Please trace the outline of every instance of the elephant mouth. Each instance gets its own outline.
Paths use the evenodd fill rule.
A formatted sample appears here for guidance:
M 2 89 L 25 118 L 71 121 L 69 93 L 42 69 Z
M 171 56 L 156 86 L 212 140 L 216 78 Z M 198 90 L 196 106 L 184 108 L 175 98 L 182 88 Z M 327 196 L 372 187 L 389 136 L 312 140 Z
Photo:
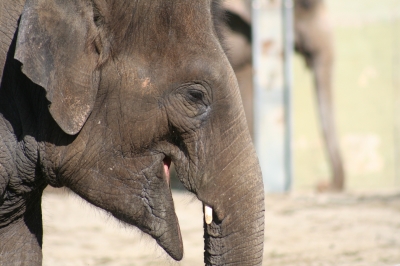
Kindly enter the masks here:
M 170 171 L 171 161 L 172 161 L 170 157 L 168 156 L 166 156 L 163 160 L 163 167 L 165 175 L 166 180 L 168 184 L 169 186 L 170 184 Z
M 177 176 L 179 180 L 184 186 L 188 191 L 194 192 L 190 184 L 189 180 L 182 177 L 189 172 L 190 165 L 189 167 L 190 161 L 188 158 L 188 153 L 185 149 L 168 141 L 161 141 L 155 146 L 153 151 L 156 153 L 160 153 L 164 155 L 161 163 L 163 167 L 163 175 L 169 186 L 171 183 L 171 165 L 174 164 L 175 169 Z

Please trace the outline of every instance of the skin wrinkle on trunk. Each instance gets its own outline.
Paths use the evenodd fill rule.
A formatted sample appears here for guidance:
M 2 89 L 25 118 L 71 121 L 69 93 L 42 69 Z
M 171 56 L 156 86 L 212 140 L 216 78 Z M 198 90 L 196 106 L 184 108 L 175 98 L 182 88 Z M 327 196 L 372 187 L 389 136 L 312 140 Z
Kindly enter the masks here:
M 229 265 L 229 261 L 231 261 L 233 265 L 256 265 L 262 261 L 263 245 L 258 242 L 252 243 L 244 238 L 241 238 L 241 242 L 243 245 L 243 247 L 238 246 L 234 249 L 225 246 L 226 242 L 219 236 L 221 235 L 220 228 L 213 223 L 204 230 L 208 233 L 208 237 L 213 238 L 208 241 L 206 247 L 206 253 L 210 253 L 210 256 L 206 256 L 210 260 L 206 261 L 206 265 Z M 246 254 L 246 250 L 249 249 L 249 246 L 257 252 L 258 256 L 253 256 L 254 261 L 249 261 L 245 260 L 244 255 L 240 257 L 235 257 L 235 253 L 240 250 L 244 250 L 240 254 Z M 260 213 L 258 219 L 261 227 L 263 226 L 264 220 L 263 213 Z M 250 237 L 256 235 L 256 238 L 263 237 L 263 235 L 258 232 L 251 233 L 247 236 Z M 221 252 L 216 255 L 211 252 L 216 249 L 221 249 L 226 251 Z M 227 237 L 235 236 L 234 232 Z M 241 262 L 242 259 L 247 262 Z M 250 221 L 253 217 L 249 217 Z M 224 261 L 226 263 L 220 263 Z M 207 239 L 204 240 L 207 241 Z
M 247 155 L 255 152 L 253 147 L 248 145 L 250 138 L 246 125 L 243 112 L 241 112 L 240 127 L 243 131 L 237 134 L 228 134 L 230 138 L 223 138 L 224 134 L 220 134 L 221 138 L 221 143 L 228 142 L 223 152 L 218 153 L 217 158 L 224 158 L 228 154 L 235 148 L 241 151 L 233 158 L 225 162 L 224 166 L 220 172 L 205 184 L 207 193 L 206 195 L 199 193 L 199 198 L 208 205 L 212 207 L 215 212 L 213 222 L 209 225 L 204 223 L 205 237 L 205 261 L 206 265 L 256 265 L 260 264 L 262 260 L 263 246 L 262 241 L 263 235 L 259 229 L 264 227 L 264 209 L 263 186 L 261 180 L 255 183 L 251 176 L 255 171 L 249 169 L 254 169 L 259 172 L 260 171 L 258 162 L 253 160 L 255 157 Z M 213 197 L 221 193 L 213 190 L 225 191 L 220 195 L 224 203 L 222 207 L 217 203 L 213 204 Z M 219 175 L 225 176 L 229 176 L 229 182 L 221 182 L 215 181 Z M 246 234 L 240 235 L 235 228 L 236 224 L 238 228 L 246 227 Z M 236 99 L 231 101 L 240 103 L 240 95 L 237 93 L 230 96 Z M 260 212 L 253 212 L 246 216 L 247 210 L 251 210 L 255 205 Z M 239 169 L 228 167 L 231 165 L 240 165 L 240 164 L 248 166 Z M 246 254 L 248 250 L 252 250 L 252 259 L 246 258 Z M 230 246 L 229 242 L 238 242 L 234 247 Z M 230 210 L 229 214 L 224 212 L 227 208 Z M 253 224 L 252 228 L 248 228 L 249 223 Z M 226 125 L 228 133 L 231 127 Z M 243 184 L 247 184 L 246 189 L 243 189 Z M 229 115 L 237 116 L 233 113 Z M 218 162 L 223 160 L 217 159 Z

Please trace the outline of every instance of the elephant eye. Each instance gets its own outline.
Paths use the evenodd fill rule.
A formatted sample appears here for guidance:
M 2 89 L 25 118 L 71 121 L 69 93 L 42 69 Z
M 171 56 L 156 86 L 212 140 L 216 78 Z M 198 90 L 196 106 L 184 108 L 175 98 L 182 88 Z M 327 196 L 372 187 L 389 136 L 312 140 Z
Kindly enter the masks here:
M 205 115 L 210 108 L 211 103 L 211 99 L 210 90 L 206 87 L 201 84 L 195 83 L 185 84 L 178 88 L 173 95 L 175 95 L 173 102 L 175 106 L 176 110 L 178 110 L 187 116 L 191 118 L 199 117 L 206 118 L 202 116 Z
M 205 104 L 204 99 L 204 93 L 201 91 L 193 89 L 189 89 L 187 93 L 188 97 L 189 100 L 195 103 L 201 103 Z

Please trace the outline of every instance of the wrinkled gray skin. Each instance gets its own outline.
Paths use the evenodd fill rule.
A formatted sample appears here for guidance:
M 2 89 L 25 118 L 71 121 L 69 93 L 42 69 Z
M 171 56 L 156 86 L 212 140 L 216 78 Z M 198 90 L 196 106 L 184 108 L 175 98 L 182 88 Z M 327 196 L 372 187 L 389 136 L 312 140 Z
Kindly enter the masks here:
M 329 189 L 342 191 L 344 187 L 345 175 L 335 125 L 332 90 L 332 81 L 334 57 L 333 30 L 329 21 L 329 15 L 326 10 L 326 6 L 322 0 L 294 0 L 295 7 L 294 18 L 295 49 L 304 57 L 307 65 L 312 71 L 314 75 L 314 80 L 318 103 L 320 121 L 333 173 L 332 180 Z M 253 128 L 253 111 L 252 107 L 253 103 L 251 54 L 251 30 L 250 1 L 242 0 L 238 0 L 231 2 L 226 2 L 226 10 L 228 14 L 228 26 L 226 32 L 226 42 L 229 49 L 230 60 L 237 76 L 247 118 L 250 130 Z
M 168 169 L 171 161 L 175 164 L 179 180 L 205 204 L 213 208 L 213 222 L 209 225 L 204 224 L 205 251 L 204 260 L 206 265 L 261 265 L 263 246 L 264 208 L 264 195 L 261 174 L 246 122 L 236 79 L 220 43 L 218 25 L 220 11 L 216 2 L 208 0 L 187 1 L 183 0 L 122 1 L 102 0 L 87 1 L 81 0 L 3 0 L 0 4 L 0 70 L 1 76 L 0 103 L 0 265 L 41 265 L 42 253 L 41 195 L 45 186 L 67 187 L 92 204 L 107 211 L 120 220 L 137 227 L 154 238 L 161 247 L 174 259 L 179 260 L 183 257 L 183 247 L 170 189 Z

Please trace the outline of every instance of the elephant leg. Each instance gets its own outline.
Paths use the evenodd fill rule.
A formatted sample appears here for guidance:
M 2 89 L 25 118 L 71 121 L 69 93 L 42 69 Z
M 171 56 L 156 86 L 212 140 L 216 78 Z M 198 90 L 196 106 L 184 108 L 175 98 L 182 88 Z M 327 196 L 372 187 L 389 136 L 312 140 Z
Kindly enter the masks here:
M 345 181 L 345 176 L 335 124 L 333 105 L 332 86 L 332 80 L 334 56 L 334 48 L 333 31 L 324 1 L 320 0 L 297 0 L 295 3 L 295 16 L 294 20 L 295 32 L 295 49 L 305 58 L 307 66 L 313 71 L 318 104 L 319 118 L 333 174 L 332 181 L 329 188 L 338 191 L 343 190 Z
M 6 226 L 0 228 L 0 265 L 5 266 L 38 266 L 42 265 L 42 236 L 43 234 L 42 223 L 41 200 L 42 190 L 35 193 L 27 199 L 26 207 L 26 211 L 24 215 Z M 14 203 L 19 206 L 23 200 L 19 200 L 18 202 L 5 202 L 4 206 L 6 207 Z M 18 210 L 15 211 L 17 214 Z
M 335 121 L 333 103 L 333 97 L 331 87 L 332 64 L 320 57 L 317 57 L 313 63 L 313 69 L 315 77 L 315 86 L 317 97 L 320 122 L 324 139 L 331 165 L 333 173 L 331 188 L 338 191 L 343 190 L 345 177 L 338 139 L 335 126 Z

